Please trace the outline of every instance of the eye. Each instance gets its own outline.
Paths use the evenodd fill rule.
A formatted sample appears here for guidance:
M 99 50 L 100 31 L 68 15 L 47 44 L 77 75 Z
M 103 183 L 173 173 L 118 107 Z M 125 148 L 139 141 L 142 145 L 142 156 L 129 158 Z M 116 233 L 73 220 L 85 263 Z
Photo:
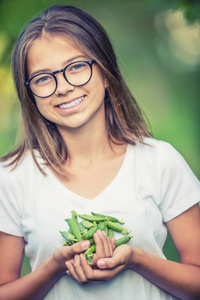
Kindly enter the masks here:
M 81 71 L 88 66 L 87 63 L 83 62 L 79 62 L 81 63 L 75 63 L 69 66 L 68 70 L 66 71 L 71 72 L 77 72 Z
M 53 77 L 49 74 L 41 74 L 39 75 L 34 77 L 32 81 L 33 81 L 32 83 L 36 85 L 40 85 L 44 84 L 49 83 L 53 80 Z

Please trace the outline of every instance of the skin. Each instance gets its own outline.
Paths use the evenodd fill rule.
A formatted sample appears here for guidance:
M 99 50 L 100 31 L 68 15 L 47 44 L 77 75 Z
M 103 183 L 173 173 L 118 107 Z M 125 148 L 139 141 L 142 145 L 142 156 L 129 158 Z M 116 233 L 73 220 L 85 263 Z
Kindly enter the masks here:
M 0 299 L 9 300 L 42 300 L 44 297 L 53 286 L 62 276 L 66 276 L 66 268 L 65 263 L 77 257 L 76 253 L 79 254 L 86 250 L 90 245 L 89 241 L 85 241 L 79 242 L 70 246 L 62 246 L 55 250 L 52 256 L 39 268 L 20 279 L 20 272 L 22 263 L 24 244 L 23 238 L 13 236 L 0 232 L 0 261 L 1 265 L 0 280 Z M 95 257 L 96 260 L 105 257 L 111 257 L 113 254 L 111 243 L 106 236 L 100 233 L 101 237 L 98 237 L 98 232 L 93 236 L 99 253 Z
M 20 273 L 24 251 L 24 242 L 23 238 L 10 235 L 0 232 L 0 263 L 1 267 L 0 278 L 0 299 L 9 300 L 42 299 L 59 279 L 67 273 L 80 284 L 88 284 L 94 281 L 103 281 L 110 280 L 123 269 L 130 268 L 143 276 L 168 292 L 182 299 L 199 299 L 200 291 L 200 218 L 199 207 L 197 204 L 166 224 L 181 258 L 181 264 L 161 259 L 138 249 L 127 244 L 114 248 L 114 239 L 110 240 L 103 232 L 97 231 L 94 236 L 96 251 L 92 266 L 88 265 L 82 254 L 91 244 L 87 241 L 79 242 L 71 246 L 59 247 L 46 262 L 36 270 L 20 279 Z M 100 68 L 95 64 L 93 68 L 93 76 L 87 84 L 81 87 L 72 87 L 66 82 L 61 73 L 57 74 L 58 84 L 57 91 L 52 96 L 42 99 L 35 97 L 37 106 L 42 115 L 56 124 L 66 143 L 70 158 L 65 164 L 66 170 L 73 175 L 64 181 L 58 178 L 67 188 L 87 199 L 93 199 L 107 187 L 119 171 L 123 161 L 127 145 L 119 145 L 110 143 L 107 136 L 104 103 L 105 90 L 107 83 L 103 77 Z M 29 49 L 28 58 L 28 70 L 30 78 L 34 73 L 38 73 L 43 69 L 51 72 L 65 67 L 69 61 L 79 59 L 92 59 L 65 38 L 44 36 L 40 39 L 35 41 Z M 58 105 L 71 101 L 84 95 L 84 100 L 76 107 L 64 110 L 59 109 Z M 181 236 L 184 231 L 184 238 Z
M 93 74 L 91 80 L 86 84 L 79 87 L 75 87 L 66 82 L 61 72 L 56 75 L 58 82 L 58 86 L 56 92 L 52 96 L 42 99 L 38 97 L 35 97 L 37 106 L 42 115 L 49 120 L 55 123 L 61 132 L 68 131 L 87 125 L 93 118 L 95 114 L 102 114 L 104 111 L 104 100 L 106 83 L 97 64 L 93 64 L 92 68 L 93 70 Z M 28 53 L 27 60 L 28 58 L 28 68 L 29 78 L 36 74 L 40 73 L 40 70 L 45 70 L 51 72 L 65 67 L 68 63 L 81 60 L 86 60 L 90 58 L 83 52 L 79 49 L 71 42 L 65 38 L 57 36 L 52 37 L 45 36 L 40 39 L 34 41 Z M 69 103 L 76 99 L 77 99 L 83 96 L 85 97 L 81 103 L 72 108 L 64 109 L 59 108 L 58 106 L 65 103 Z M 52 60 L 48 60 L 50 56 Z
M 128 244 L 122 245 L 115 249 L 112 257 L 98 260 L 96 263 L 98 268 L 93 270 L 87 263 L 83 255 L 79 255 L 79 259 L 65 263 L 68 269 L 68 273 L 80 284 L 84 284 L 96 281 L 105 281 L 111 279 L 124 269 L 129 268 L 137 272 L 155 284 L 169 293 L 181 299 L 199 299 L 200 295 L 200 211 L 198 203 L 174 219 L 166 223 L 166 225 L 177 249 L 180 256 L 181 263 L 174 262 L 156 257 Z M 184 238 L 182 238 L 182 234 L 184 231 Z
M 118 172 L 123 161 L 127 145 L 117 145 L 109 142 L 107 135 L 105 115 L 104 99 L 107 82 L 103 77 L 100 69 L 96 63 L 92 66 L 93 74 L 91 80 L 83 86 L 78 87 L 74 87 L 68 84 L 61 73 L 57 74 L 58 86 L 56 92 L 52 96 L 42 99 L 35 97 L 37 106 L 42 115 L 56 124 L 67 145 L 70 160 L 66 161 L 65 168 L 73 176 L 67 181 L 60 180 L 69 189 L 83 197 L 91 199 L 95 197 L 105 189 L 113 179 Z M 65 67 L 69 62 L 84 59 L 91 59 L 71 42 L 65 38 L 58 36 L 51 37 L 46 36 L 34 42 L 30 48 L 28 55 L 28 71 L 30 77 L 44 69 L 51 72 Z M 73 108 L 62 110 L 58 108 L 58 105 L 69 102 L 85 95 L 84 100 L 78 105 Z
M 67 144 L 70 160 L 66 162 L 65 166 L 66 170 L 72 174 L 68 181 L 63 181 L 59 178 L 61 182 L 74 192 L 91 199 L 99 194 L 111 182 L 118 172 L 122 164 L 126 149 L 126 145 L 120 145 L 110 144 L 107 137 L 104 106 L 104 97 L 107 84 L 97 64 L 93 65 L 93 75 L 90 81 L 86 85 L 79 87 L 72 87 L 66 82 L 61 73 L 57 74 L 58 86 L 56 93 L 49 97 L 42 99 L 35 97 L 36 103 L 40 112 L 48 119 L 54 122 Z M 16 300 L 33 299 L 38 300 L 42 299 L 59 279 L 66 274 L 66 262 L 71 260 L 90 246 L 89 241 L 80 242 L 68 247 L 60 247 L 54 251 L 47 261 L 36 270 L 20 279 L 20 273 L 24 252 L 24 242 L 23 238 L 7 234 L 0 232 L 0 263 L 1 267 L 0 278 L 0 299 L 9 300 Z M 69 62 L 82 59 L 92 59 L 65 38 L 59 37 L 50 38 L 46 36 L 41 39 L 34 42 L 29 50 L 27 64 L 30 77 L 35 73 L 40 73 L 42 69 L 50 72 L 65 67 Z M 94 263 L 100 258 L 107 257 L 111 257 L 113 254 L 110 240 L 104 235 L 100 234 L 98 239 L 98 231 L 94 236 L 97 249 L 97 253 L 94 258 Z M 84 95 L 84 100 L 76 107 L 64 110 L 60 110 L 57 106 L 63 103 L 69 102 Z

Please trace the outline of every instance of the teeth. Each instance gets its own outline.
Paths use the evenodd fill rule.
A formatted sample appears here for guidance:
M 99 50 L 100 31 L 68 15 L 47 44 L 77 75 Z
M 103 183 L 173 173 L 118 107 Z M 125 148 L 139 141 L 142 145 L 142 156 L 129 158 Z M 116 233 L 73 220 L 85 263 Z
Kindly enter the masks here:
M 67 103 L 59 105 L 60 108 L 64 109 L 73 107 L 79 104 L 84 98 L 85 97 L 81 97 L 69 103 Z

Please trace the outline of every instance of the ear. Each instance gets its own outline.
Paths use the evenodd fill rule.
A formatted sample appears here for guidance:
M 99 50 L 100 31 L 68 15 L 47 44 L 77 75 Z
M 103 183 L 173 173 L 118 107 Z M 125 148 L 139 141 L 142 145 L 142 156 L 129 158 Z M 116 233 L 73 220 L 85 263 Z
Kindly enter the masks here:
M 104 77 L 104 85 L 105 89 L 108 88 L 108 83 L 106 79 Z

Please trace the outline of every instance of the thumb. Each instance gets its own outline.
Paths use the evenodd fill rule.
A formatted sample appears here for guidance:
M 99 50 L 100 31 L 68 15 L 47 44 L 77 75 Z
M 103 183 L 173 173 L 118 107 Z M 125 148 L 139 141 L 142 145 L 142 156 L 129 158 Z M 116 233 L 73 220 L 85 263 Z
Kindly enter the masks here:
M 70 254 L 73 256 L 76 254 L 79 254 L 83 252 L 87 249 L 89 248 L 90 244 L 89 240 L 85 240 L 78 242 L 73 244 L 73 245 L 69 247 Z
M 107 258 L 99 259 L 96 264 L 97 264 L 98 268 L 103 269 L 112 269 L 122 264 L 120 257 L 120 255 L 116 255 L 110 258 Z

